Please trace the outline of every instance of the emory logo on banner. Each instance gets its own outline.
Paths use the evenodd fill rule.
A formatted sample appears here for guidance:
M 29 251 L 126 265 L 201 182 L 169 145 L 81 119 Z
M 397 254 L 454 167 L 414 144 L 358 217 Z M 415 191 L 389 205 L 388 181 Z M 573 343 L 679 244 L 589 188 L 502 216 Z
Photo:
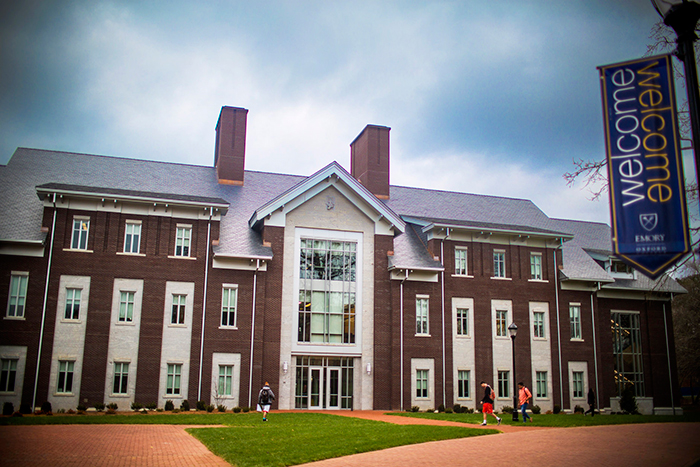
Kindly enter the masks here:
M 689 251 L 690 244 L 683 173 L 677 123 L 673 74 L 670 54 L 599 67 L 602 91 L 611 208 L 613 252 L 621 259 L 653 279 L 659 276 Z

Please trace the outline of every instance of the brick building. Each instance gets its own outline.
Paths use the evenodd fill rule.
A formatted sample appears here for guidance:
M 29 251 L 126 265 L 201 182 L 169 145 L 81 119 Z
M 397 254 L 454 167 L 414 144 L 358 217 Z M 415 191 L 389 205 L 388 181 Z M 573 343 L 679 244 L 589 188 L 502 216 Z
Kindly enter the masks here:
M 394 186 L 389 183 L 389 128 L 369 124 L 351 144 L 351 173 L 334 161 L 308 177 L 244 170 L 247 109 L 223 107 L 217 124 L 214 165 L 208 167 L 19 148 L 0 172 L 0 259 L 0 300 L 7 304 L 0 326 L 0 401 L 35 406 L 49 400 L 55 410 L 115 402 L 124 411 L 133 403 L 203 402 L 230 407 L 255 405 L 258 388 L 268 380 L 277 394 L 277 408 L 400 409 L 461 405 L 478 409 L 481 379 L 491 383 L 497 393 L 496 408 L 512 405 L 514 384 L 510 323 L 517 324 L 515 370 L 542 409 L 585 407 L 588 388 L 594 388 L 601 408 L 618 411 L 620 388 L 632 383 L 642 412 L 667 413 L 678 400 L 670 298 L 685 290 L 668 277 L 653 281 L 626 268 L 610 254 L 610 228 L 604 224 L 550 218 L 528 200 Z

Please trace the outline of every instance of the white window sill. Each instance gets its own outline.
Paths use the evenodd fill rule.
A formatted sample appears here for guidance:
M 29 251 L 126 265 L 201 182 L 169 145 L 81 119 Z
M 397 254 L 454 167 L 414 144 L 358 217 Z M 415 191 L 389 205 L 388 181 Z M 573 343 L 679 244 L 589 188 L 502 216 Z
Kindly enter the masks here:
M 184 397 L 180 394 L 176 394 L 178 395 L 172 394 L 167 394 L 163 397 L 167 400 L 168 399 L 181 399 Z M 179 407 L 175 407 L 178 408 L 179 410 Z
M 147 254 L 128 252 L 118 252 L 115 254 L 125 256 L 141 257 L 145 257 L 146 255 Z
M 511 281 L 512 279 L 513 278 L 505 277 L 498 277 L 492 276 L 491 279 L 496 280 Z
M 238 330 L 238 327 L 236 326 L 219 326 L 218 329 L 227 330 Z
M 109 398 L 128 398 L 131 396 L 128 394 L 124 394 L 118 393 L 120 394 L 110 394 Z
M 185 324 L 174 323 L 170 323 L 168 326 L 168 327 L 173 328 L 187 328 L 187 325 Z
M 548 339 L 545 337 L 533 337 L 533 341 L 541 341 L 546 342 Z
M 424 337 L 429 338 L 432 336 L 429 334 L 415 334 L 414 337 Z
M 94 250 L 82 249 L 64 248 L 63 251 L 68 252 L 75 252 L 90 253 L 94 253 Z
M 54 391 L 53 396 L 58 397 L 72 397 L 76 395 L 73 393 L 59 393 L 55 392 Z
M 451 277 L 456 278 L 474 278 L 474 276 L 470 275 L 456 274 L 452 274 Z
M 538 279 L 529 279 L 528 282 L 539 283 L 549 283 L 549 281 L 548 280 Z
M 81 324 L 82 322 L 82 320 L 78 319 L 64 319 L 66 318 L 60 320 L 60 322 L 66 324 Z
M 135 326 L 135 323 L 132 321 L 117 321 L 115 324 L 118 326 Z
M 196 257 L 186 256 L 179 256 L 171 255 L 173 256 L 168 256 L 169 259 L 189 260 L 194 260 L 198 259 Z
M 16 316 L 5 316 L 4 319 L 7 320 L 21 321 L 25 321 L 27 319 L 23 316 L 20 317 Z
M 584 342 L 584 339 L 580 338 L 571 338 L 570 341 L 573 342 Z
M 457 334 L 456 337 L 458 339 L 471 339 L 471 335 L 467 335 Z

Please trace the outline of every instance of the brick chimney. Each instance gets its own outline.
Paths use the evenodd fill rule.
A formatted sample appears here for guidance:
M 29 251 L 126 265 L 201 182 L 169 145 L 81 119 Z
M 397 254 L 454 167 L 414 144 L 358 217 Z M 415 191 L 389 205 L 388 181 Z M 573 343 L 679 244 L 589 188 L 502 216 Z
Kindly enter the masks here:
M 243 185 L 244 179 L 245 155 L 247 117 L 248 109 L 224 106 L 221 110 L 216 128 L 215 161 L 218 183 L 232 185 Z
M 367 125 L 351 144 L 351 175 L 354 177 L 376 196 L 381 199 L 389 199 L 389 127 L 374 125 Z

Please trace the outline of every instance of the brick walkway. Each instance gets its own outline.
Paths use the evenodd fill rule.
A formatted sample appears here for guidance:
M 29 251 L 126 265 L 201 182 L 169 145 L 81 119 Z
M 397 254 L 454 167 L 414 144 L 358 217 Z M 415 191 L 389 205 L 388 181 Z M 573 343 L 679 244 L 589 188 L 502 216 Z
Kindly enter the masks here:
M 691 466 L 700 459 L 700 423 L 644 424 L 573 428 L 554 428 L 500 425 L 501 435 L 441 441 L 394 448 L 306 464 L 314 467 L 365 466 L 475 466 L 534 466 L 559 465 L 580 466 Z M 42 426 L 0 426 L 0 465 L 50 467 L 75 466 L 209 466 L 228 467 L 227 463 L 210 452 L 180 425 L 46 425 Z M 401 424 L 466 425 L 458 423 L 382 415 L 381 411 L 361 411 L 357 412 L 331 412 L 335 414 Z M 490 420 L 487 428 L 496 428 Z

